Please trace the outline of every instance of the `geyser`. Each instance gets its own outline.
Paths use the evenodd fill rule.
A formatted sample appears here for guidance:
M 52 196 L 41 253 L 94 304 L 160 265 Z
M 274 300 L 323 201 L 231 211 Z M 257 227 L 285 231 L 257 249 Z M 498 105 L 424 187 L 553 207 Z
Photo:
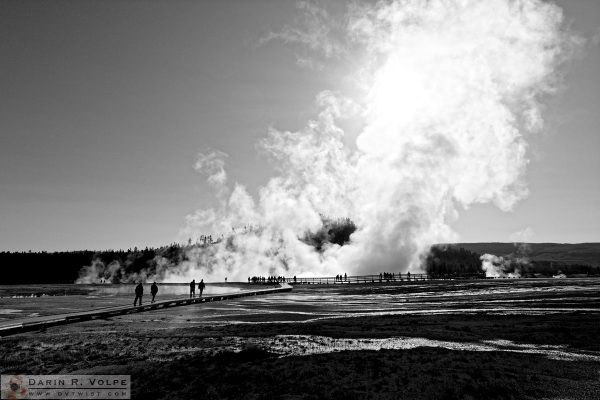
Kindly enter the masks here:
M 223 241 L 188 257 L 192 260 L 167 277 L 174 281 L 201 276 L 221 281 L 223 276 L 243 280 L 252 275 L 334 275 L 343 271 L 352 274 L 418 270 L 430 244 L 457 240 L 448 224 L 473 203 L 491 203 L 507 211 L 528 194 L 523 178 L 527 163 L 527 134 L 542 129 L 541 97 L 555 91 L 559 65 L 565 61 L 575 40 L 564 28 L 561 9 L 553 4 L 535 0 L 458 0 L 450 1 L 400 0 L 349 6 L 344 15 L 337 18 L 309 3 L 300 3 L 297 11 L 305 16 L 296 20 L 296 24 L 270 34 L 262 43 L 280 39 L 290 46 L 306 46 L 323 68 L 333 64 L 344 64 L 349 75 L 345 81 L 355 85 L 350 94 L 325 89 L 315 97 L 321 112 L 300 131 L 270 130 L 259 147 L 275 161 L 278 171 L 253 199 L 240 183 L 228 183 L 224 152 L 202 153 L 196 166 L 215 189 L 220 206 L 199 210 L 188 218 L 185 233 L 217 232 L 226 235 Z M 300 238 L 322 228 L 322 215 L 351 218 L 358 227 L 344 246 L 327 242 L 319 252 Z M 362 128 L 354 146 L 346 146 L 340 119 L 350 117 L 359 120 Z M 253 226 L 239 234 L 231 234 L 232 227 Z

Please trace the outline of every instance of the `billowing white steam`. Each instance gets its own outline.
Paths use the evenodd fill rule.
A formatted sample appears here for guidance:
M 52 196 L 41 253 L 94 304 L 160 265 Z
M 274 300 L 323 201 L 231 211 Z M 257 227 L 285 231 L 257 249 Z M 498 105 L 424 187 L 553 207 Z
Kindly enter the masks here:
M 519 268 L 519 264 L 512 265 L 512 261 L 503 257 L 496 256 L 491 254 L 485 254 L 480 257 L 482 264 L 482 268 L 485 273 L 486 277 L 491 278 L 520 278 L 521 274 Z
M 186 234 L 221 232 L 225 240 L 193 255 L 187 269 L 168 278 L 178 281 L 185 277 L 245 279 L 253 274 L 309 275 L 418 270 L 423 256 L 431 244 L 456 240 L 448 222 L 458 217 L 458 211 L 474 203 L 492 203 L 507 211 L 528 193 L 522 178 L 527 164 L 525 135 L 542 127 L 540 96 L 553 92 L 559 64 L 564 60 L 572 39 L 563 31 L 561 10 L 553 4 L 535 0 L 457 0 L 453 1 L 401 0 L 348 8 L 347 16 L 332 23 L 332 29 L 320 29 L 318 37 L 302 34 L 303 26 L 289 27 L 267 39 L 282 39 L 290 45 L 306 45 L 327 58 L 318 64 L 347 62 L 355 67 L 347 81 L 357 84 L 352 97 L 325 90 L 315 97 L 322 112 L 301 131 L 293 132 L 271 130 L 260 146 L 278 166 L 278 172 L 253 200 L 242 185 L 227 183 L 223 153 L 202 153 L 196 166 L 216 189 L 221 206 L 189 215 Z M 298 239 L 308 231 L 317 231 L 321 225 L 320 213 L 335 217 L 350 217 L 358 227 L 347 246 L 330 245 L 321 253 Z M 344 132 L 336 121 L 349 116 L 360 119 L 363 128 L 353 149 L 344 145 Z M 302 2 L 299 8 L 311 21 L 311 28 L 335 19 Z M 231 236 L 232 228 L 241 228 L 240 232 Z M 327 37 L 333 32 L 342 37 Z

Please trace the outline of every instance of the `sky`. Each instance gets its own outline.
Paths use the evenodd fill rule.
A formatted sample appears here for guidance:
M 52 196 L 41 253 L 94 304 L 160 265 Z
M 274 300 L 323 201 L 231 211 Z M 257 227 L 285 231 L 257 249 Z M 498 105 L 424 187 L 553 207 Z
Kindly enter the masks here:
M 342 77 L 345 67 L 331 62 L 327 68 L 306 68 L 302 63 L 308 53 L 282 40 L 265 40 L 299 15 L 294 1 L 17 1 L 0 1 L 0 127 L 0 250 L 71 250 L 158 246 L 181 240 L 186 216 L 215 202 L 212 189 L 194 168 L 198 153 L 213 149 L 227 153 L 228 180 L 241 183 L 254 196 L 274 173 L 274 167 L 256 147 L 270 129 L 299 130 L 319 112 L 314 99 L 323 89 L 352 90 Z M 554 2 L 562 8 L 568 25 L 587 41 L 562 68 L 564 78 L 558 91 L 543 101 L 544 129 L 528 138 L 526 183 L 530 194 L 507 212 L 491 204 L 472 204 L 450 223 L 462 242 L 506 241 L 557 242 L 596 242 L 600 240 L 600 78 L 600 2 L 593 0 L 565 0 Z M 331 13 L 344 9 L 344 2 L 328 2 Z M 356 136 L 350 132 L 343 140 L 351 147 Z

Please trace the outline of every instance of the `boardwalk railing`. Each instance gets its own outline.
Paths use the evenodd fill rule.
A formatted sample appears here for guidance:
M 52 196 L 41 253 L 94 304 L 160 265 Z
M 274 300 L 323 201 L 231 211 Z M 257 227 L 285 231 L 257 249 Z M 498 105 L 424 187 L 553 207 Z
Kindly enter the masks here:
M 251 283 L 261 284 L 263 283 L 267 284 L 271 283 L 284 282 L 291 284 L 340 284 L 359 283 L 364 284 L 373 283 L 396 282 L 411 282 L 429 280 L 450 280 L 485 279 L 485 275 L 480 274 L 446 275 L 438 275 L 434 276 L 423 273 L 406 274 L 396 273 L 390 273 L 387 275 L 368 275 L 350 276 L 338 278 L 334 276 L 328 277 L 286 277 L 276 282 L 266 280 L 265 282 L 260 281 Z
M 286 282 L 293 284 L 335 284 L 358 283 L 368 283 L 391 282 L 426 280 L 431 279 L 427 274 L 409 274 L 411 275 L 394 273 L 386 277 L 378 275 L 373 275 L 347 276 L 346 278 L 342 277 L 337 279 L 335 276 L 329 277 L 296 277 L 296 282 L 294 282 L 294 278 L 286 278 Z

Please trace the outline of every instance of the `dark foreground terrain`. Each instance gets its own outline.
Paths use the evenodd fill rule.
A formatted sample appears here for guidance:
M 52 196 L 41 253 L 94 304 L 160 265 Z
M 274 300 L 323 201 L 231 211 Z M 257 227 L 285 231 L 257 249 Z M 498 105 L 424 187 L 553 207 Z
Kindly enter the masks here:
M 0 338 L 0 373 L 5 374 L 131 374 L 133 399 L 245 398 L 250 399 L 388 398 L 425 399 L 596 399 L 600 396 L 600 283 L 598 279 L 515 280 L 423 282 L 365 285 L 316 285 L 298 286 L 290 293 L 169 309 L 49 328 L 45 330 Z M 57 304 L 74 304 L 81 309 L 97 304 L 130 302 L 130 298 L 122 294 L 94 296 L 94 288 L 86 288 L 87 294 L 76 292 L 70 296 L 27 298 L 0 298 L 0 310 L 12 310 L 0 316 L 8 320 L 23 310 L 27 315 L 37 308 L 44 315 Z

